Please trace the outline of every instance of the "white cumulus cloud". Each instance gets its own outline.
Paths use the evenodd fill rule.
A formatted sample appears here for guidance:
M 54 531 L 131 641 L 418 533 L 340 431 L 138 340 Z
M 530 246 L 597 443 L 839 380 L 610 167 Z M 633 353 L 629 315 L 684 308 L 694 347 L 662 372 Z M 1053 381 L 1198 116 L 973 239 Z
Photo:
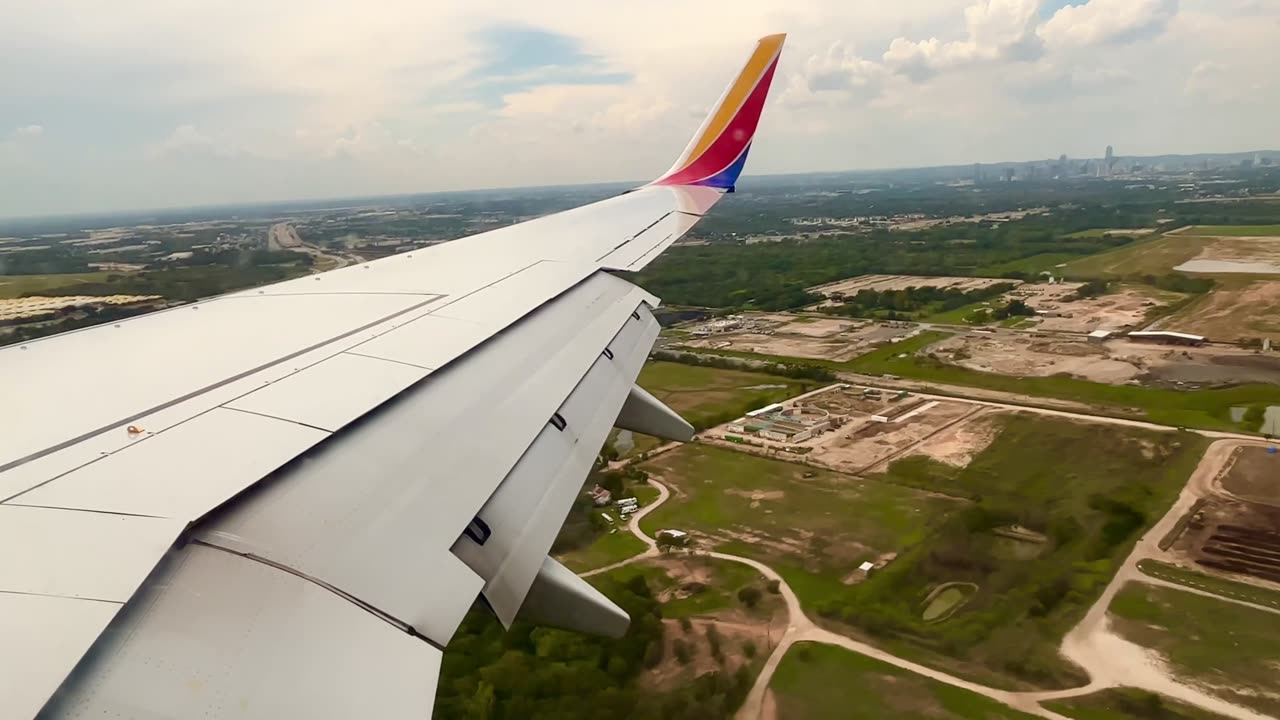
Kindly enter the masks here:
M 1058 10 L 1039 30 L 1039 34 L 1050 47 L 1073 47 L 1126 42 L 1160 33 L 1179 11 L 1179 0 L 1090 0 L 1080 5 L 1069 5 Z

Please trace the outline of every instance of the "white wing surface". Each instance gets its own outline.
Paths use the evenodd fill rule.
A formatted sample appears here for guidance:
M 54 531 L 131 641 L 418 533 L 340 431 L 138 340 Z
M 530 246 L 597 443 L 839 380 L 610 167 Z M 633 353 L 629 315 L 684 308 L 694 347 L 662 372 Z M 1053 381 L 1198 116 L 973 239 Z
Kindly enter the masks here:
M 633 384 L 659 330 L 651 312 L 658 300 L 613 273 L 641 268 L 682 235 L 737 181 L 783 39 L 765 37 L 673 170 L 658 181 L 615 198 L 447 244 L 0 350 L 4 432 L 0 460 L 0 717 L 30 717 L 429 717 L 442 650 L 479 595 L 506 625 L 518 617 L 616 636 L 628 618 L 602 596 L 546 555 L 612 425 L 688 440 L 693 429 Z

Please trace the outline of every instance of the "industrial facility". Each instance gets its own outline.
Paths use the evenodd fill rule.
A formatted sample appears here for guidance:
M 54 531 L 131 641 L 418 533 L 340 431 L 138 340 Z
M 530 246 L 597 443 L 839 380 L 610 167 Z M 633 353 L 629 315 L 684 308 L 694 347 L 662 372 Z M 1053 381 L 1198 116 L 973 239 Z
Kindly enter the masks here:
M 778 403 L 749 413 L 744 417 L 729 424 L 727 428 L 729 432 L 745 434 L 779 442 L 802 442 L 832 428 L 838 419 L 832 417 L 829 412 L 815 407 L 805 407 L 798 404 L 790 408 L 785 408 Z

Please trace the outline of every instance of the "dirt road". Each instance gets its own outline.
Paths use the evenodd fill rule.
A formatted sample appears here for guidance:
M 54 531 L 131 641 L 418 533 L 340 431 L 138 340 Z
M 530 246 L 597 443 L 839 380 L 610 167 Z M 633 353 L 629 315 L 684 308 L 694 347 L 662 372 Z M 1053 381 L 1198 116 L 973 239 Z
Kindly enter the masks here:
M 1121 685 L 1149 690 L 1207 709 L 1227 717 L 1249 720 L 1266 720 L 1266 716 L 1227 702 L 1176 680 L 1153 653 L 1111 632 L 1107 610 L 1119 590 L 1129 582 L 1142 582 L 1210 596 L 1224 601 L 1243 604 L 1272 612 L 1276 610 L 1212 594 L 1146 576 L 1137 567 L 1138 561 L 1148 558 L 1162 559 L 1165 554 L 1159 547 L 1159 542 L 1199 498 L 1212 494 L 1215 481 L 1237 447 L 1252 445 L 1266 447 L 1268 443 L 1256 440 L 1223 439 L 1211 445 L 1172 507 L 1136 544 L 1133 550 L 1081 622 L 1067 634 L 1062 643 L 1062 654 L 1085 669 L 1094 680 L 1090 686 L 1107 687 Z M 1107 678 L 1104 684 L 1098 678 Z

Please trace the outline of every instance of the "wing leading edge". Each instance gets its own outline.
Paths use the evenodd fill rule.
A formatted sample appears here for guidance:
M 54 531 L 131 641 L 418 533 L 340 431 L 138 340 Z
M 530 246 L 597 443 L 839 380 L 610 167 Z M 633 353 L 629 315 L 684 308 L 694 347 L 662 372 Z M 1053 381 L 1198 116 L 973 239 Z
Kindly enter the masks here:
M 777 35 L 763 38 L 670 171 L 648 185 L 597 203 L 432 248 L 0 350 L 0 376 L 24 380 L 4 392 L 16 405 L 0 456 L 0 512 L 24 519 L 56 514 L 57 539 L 47 523 L 20 565 L 0 563 L 0 598 L 34 599 L 7 605 L 6 626 L 41 629 L 0 646 L 0 711 L 6 717 L 148 716 L 347 717 L 374 706 L 381 717 L 422 717 L 432 700 L 439 655 L 478 594 L 506 625 L 516 618 L 614 636 L 625 630 L 626 614 L 546 555 L 611 425 L 686 441 L 693 429 L 634 383 L 659 328 L 651 312 L 658 300 L 609 272 L 641 269 L 692 227 L 738 181 L 784 41 Z M 99 528 L 111 519 L 130 530 L 127 536 Z M 106 552 L 112 562 L 84 568 Z

